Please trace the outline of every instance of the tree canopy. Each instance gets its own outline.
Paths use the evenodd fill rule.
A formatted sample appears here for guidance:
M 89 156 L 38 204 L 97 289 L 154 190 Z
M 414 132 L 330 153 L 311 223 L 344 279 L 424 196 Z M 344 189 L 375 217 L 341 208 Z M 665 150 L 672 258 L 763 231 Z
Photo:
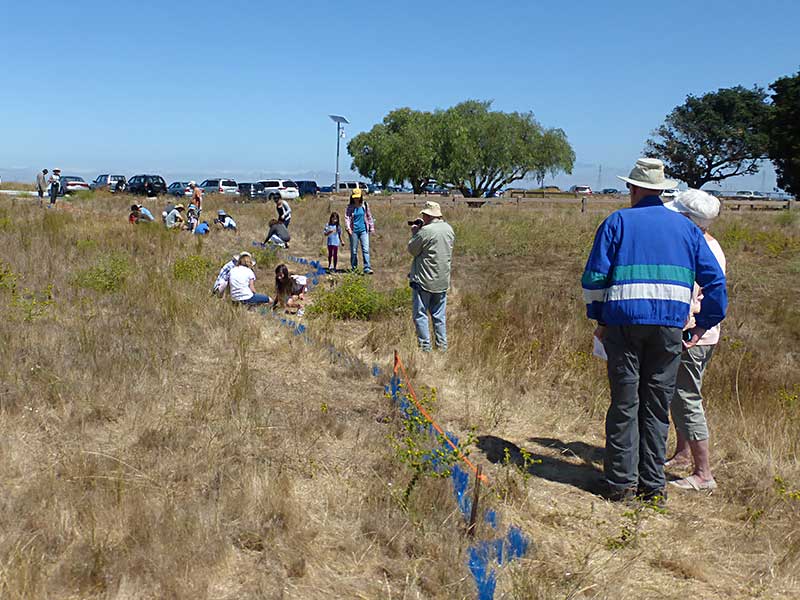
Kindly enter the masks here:
M 800 198 L 800 70 L 796 75 L 780 78 L 770 85 L 772 104 L 772 109 L 769 121 L 769 142 L 768 153 L 776 168 L 778 179 L 778 186 L 796 196 Z
M 564 132 L 559 129 L 544 129 L 530 113 L 507 113 L 490 110 L 491 102 L 467 101 L 450 108 L 432 113 L 403 108 L 394 110 L 370 130 L 354 137 L 347 147 L 353 159 L 352 167 L 362 175 L 382 183 L 410 181 L 416 193 L 433 180 L 456 187 L 466 196 L 480 196 L 486 193 L 493 193 L 512 182 L 534 174 L 565 172 L 571 173 L 575 157 Z
M 676 107 L 666 118 L 664 123 L 653 132 L 653 138 L 646 141 L 645 154 L 662 159 L 670 175 L 698 189 L 707 182 L 718 182 L 733 176 L 754 174 L 758 172 L 761 160 L 766 156 L 768 141 L 766 126 L 770 109 L 766 102 L 766 91 L 757 87 L 750 89 L 739 86 L 708 93 L 700 97 L 688 96 L 684 104 Z

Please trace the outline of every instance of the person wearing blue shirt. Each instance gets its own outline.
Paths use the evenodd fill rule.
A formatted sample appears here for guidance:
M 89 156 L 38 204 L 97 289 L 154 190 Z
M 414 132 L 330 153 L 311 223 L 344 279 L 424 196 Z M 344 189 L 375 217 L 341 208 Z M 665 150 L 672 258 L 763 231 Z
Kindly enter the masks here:
M 209 225 L 207 221 L 204 221 L 196 226 L 193 233 L 196 235 L 204 235 L 208 234 L 209 230 Z
M 351 269 L 355 271 L 358 266 L 358 246 L 360 243 L 364 265 L 364 274 L 373 274 L 370 259 L 370 233 L 374 232 L 374 221 L 368 205 L 363 199 L 362 190 L 357 188 L 351 194 L 350 200 L 345 213 L 345 226 L 350 238 L 350 247 Z
M 152 213 L 147 208 L 140 204 L 136 204 L 131 206 L 131 212 L 138 211 L 139 216 L 138 221 L 154 222 L 154 217 Z
M 696 344 L 705 332 L 724 319 L 727 306 L 726 280 L 722 270 L 699 229 L 692 221 L 664 207 L 659 196 L 660 191 L 677 187 L 677 182 L 665 179 L 663 163 L 658 159 L 640 158 L 628 177 L 620 177 L 630 188 L 631 208 L 615 211 L 598 228 L 582 279 L 588 317 L 599 322 L 594 334 L 602 343 L 607 354 L 611 401 L 606 418 L 606 450 L 604 467 L 608 499 L 627 502 L 637 497 L 660 504 L 666 501 L 666 483 L 664 469 L 669 422 L 669 404 L 674 394 L 682 350 Z M 692 292 L 695 282 L 703 289 L 704 298 L 700 312 L 695 315 L 696 326 L 684 341 L 681 330 L 689 318 Z

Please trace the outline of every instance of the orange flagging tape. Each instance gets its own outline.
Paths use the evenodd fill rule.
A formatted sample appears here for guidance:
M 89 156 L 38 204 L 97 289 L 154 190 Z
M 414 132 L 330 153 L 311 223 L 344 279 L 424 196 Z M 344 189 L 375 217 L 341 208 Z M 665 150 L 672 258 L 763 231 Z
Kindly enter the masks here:
M 431 423 L 432 427 L 436 430 L 452 449 L 455 454 L 473 471 L 478 479 L 485 485 L 489 485 L 489 481 L 487 476 L 483 474 L 478 475 L 478 469 L 461 451 L 450 439 L 439 425 L 433 419 L 419 402 L 398 352 L 394 351 L 394 359 L 393 372 L 396 377 L 401 371 L 408 388 L 410 396 L 415 406 L 426 419 Z

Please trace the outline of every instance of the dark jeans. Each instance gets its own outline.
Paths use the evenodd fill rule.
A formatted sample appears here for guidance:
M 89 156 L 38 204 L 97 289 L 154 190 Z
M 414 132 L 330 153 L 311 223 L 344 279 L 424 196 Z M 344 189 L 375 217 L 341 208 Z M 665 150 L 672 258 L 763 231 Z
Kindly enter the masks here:
M 611 402 L 606 419 L 606 435 L 605 476 L 610 486 L 619 491 L 629 488 L 638 488 L 640 492 L 654 492 L 665 488 L 664 466 L 669 425 L 669 405 L 674 393 L 682 348 L 680 328 L 649 325 L 608 326 L 603 341 L 608 357 L 608 374 L 611 392 Z
M 255 305 L 266 304 L 272 301 L 268 296 L 264 294 L 260 294 L 256 293 L 248 299 L 241 301 L 241 304 L 246 305 Z
M 54 184 L 51 184 L 50 193 L 50 204 L 53 205 L 56 203 L 56 200 L 60 189 L 60 185 L 56 183 L 52 183 Z

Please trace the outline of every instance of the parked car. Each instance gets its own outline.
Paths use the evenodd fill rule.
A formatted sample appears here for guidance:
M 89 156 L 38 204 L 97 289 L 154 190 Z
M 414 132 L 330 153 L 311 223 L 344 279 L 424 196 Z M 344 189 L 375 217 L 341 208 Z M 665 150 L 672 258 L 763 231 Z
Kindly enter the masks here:
M 300 196 L 312 195 L 313 196 L 317 195 L 318 189 L 317 182 L 312 180 L 304 180 L 300 181 L 296 181 L 296 182 Z
M 93 181 L 88 186 L 93 190 L 106 189 L 111 192 L 115 192 L 118 182 L 122 181 L 123 186 L 126 185 L 126 179 L 124 175 L 101 174 Z
M 668 190 L 663 190 L 661 194 L 659 195 L 663 198 L 674 198 L 678 192 L 680 190 L 674 189 L 666 189 Z
M 760 192 L 754 191 L 750 191 L 740 190 L 735 193 L 735 197 L 741 199 L 765 200 L 768 198 Z
M 620 192 L 621 191 L 615 188 L 604 188 L 601 193 L 603 194 L 612 195 L 619 194 Z
M 590 195 L 593 193 L 589 185 L 573 185 L 569 190 L 571 193 L 585 195 Z
M 347 182 L 339 182 L 338 187 L 338 192 L 346 192 L 348 193 L 355 189 L 360 188 L 364 194 L 369 194 L 369 189 L 368 184 L 364 182 L 349 181 Z
M 177 181 L 171 183 L 167 189 L 167 193 L 177 197 L 192 196 L 192 190 L 189 186 L 189 182 Z
M 137 195 L 147 195 L 149 187 L 153 195 L 165 194 L 167 191 L 167 186 L 165 180 L 159 175 L 149 175 L 144 174 L 131 177 L 128 181 L 128 192 Z
M 233 195 L 237 195 L 239 192 L 237 182 L 231 179 L 216 178 L 214 179 L 209 179 L 205 180 L 199 185 L 205 193 L 211 194 L 215 193 Z
M 239 183 L 238 188 L 240 196 L 251 200 L 267 200 L 268 195 L 263 184 L 258 182 L 254 183 L 248 182 L 243 183 Z
M 333 191 L 333 186 L 323 186 L 318 188 L 318 192 L 321 193 L 332 193 Z
M 63 195 L 80 191 L 86 191 L 90 190 L 90 186 L 85 181 L 82 177 L 76 176 L 61 176 L 59 194 Z
M 271 200 L 277 199 L 279 197 L 283 199 L 289 200 L 298 198 L 300 195 L 297 185 L 293 180 L 273 179 L 271 180 L 262 180 L 258 182 L 264 186 L 267 197 Z
M 717 198 L 723 198 L 725 194 L 720 190 L 702 190 L 713 196 Z
M 431 195 L 449 195 L 450 190 L 446 187 L 437 183 L 429 183 L 423 187 L 423 193 Z

